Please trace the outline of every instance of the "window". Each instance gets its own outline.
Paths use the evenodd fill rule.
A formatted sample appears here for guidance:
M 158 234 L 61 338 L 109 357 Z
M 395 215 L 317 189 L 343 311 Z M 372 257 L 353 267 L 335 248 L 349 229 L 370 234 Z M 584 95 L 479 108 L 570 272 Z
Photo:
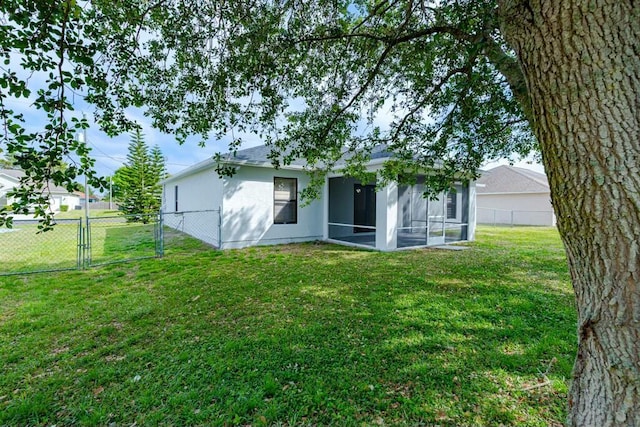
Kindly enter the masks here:
M 179 211 L 178 206 L 178 185 L 174 186 L 174 192 L 175 208 L 175 212 L 177 212 Z
M 274 224 L 297 224 L 297 178 L 286 178 L 274 177 Z

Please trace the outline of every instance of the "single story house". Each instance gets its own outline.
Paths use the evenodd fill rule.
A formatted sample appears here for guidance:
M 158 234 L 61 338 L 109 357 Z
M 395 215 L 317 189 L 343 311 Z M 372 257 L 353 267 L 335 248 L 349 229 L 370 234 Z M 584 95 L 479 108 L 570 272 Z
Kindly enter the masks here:
M 387 251 L 402 248 L 438 245 L 458 241 L 473 240 L 475 231 L 475 182 L 460 182 L 455 185 L 455 190 L 440 194 L 437 200 L 428 200 L 422 196 L 424 189 L 424 176 L 418 176 L 416 185 L 411 186 L 392 184 L 379 188 L 373 183 L 363 183 L 336 172 L 325 180 L 321 197 L 308 203 L 299 200 L 299 194 L 310 182 L 303 159 L 275 169 L 268 158 L 269 150 L 265 145 L 239 151 L 225 162 L 237 169 L 234 177 L 218 177 L 215 160 L 209 159 L 194 165 L 170 177 L 163 182 L 162 210 L 165 224 L 185 232 L 222 249 L 260 245 L 320 240 Z M 371 171 L 377 170 L 390 155 L 382 150 L 367 165 Z
M 25 175 L 23 171 L 18 169 L 0 169 L 0 208 L 12 204 L 12 199 L 6 194 L 12 189 L 19 185 L 19 180 Z M 53 212 L 59 212 L 61 206 L 67 206 L 70 210 L 74 209 L 76 205 L 79 205 L 79 198 L 75 195 L 66 190 L 66 188 L 50 184 L 48 188 L 50 207 Z
M 86 198 L 86 194 L 84 192 L 80 191 L 74 191 L 74 195 L 78 197 L 79 202 L 78 204 L 82 206 L 84 206 Z M 96 203 L 100 201 L 100 199 L 97 195 L 93 194 L 89 194 L 89 203 Z
M 547 226 L 554 226 L 556 222 L 555 215 L 551 203 L 549 184 L 546 175 L 527 169 L 504 165 L 485 171 L 477 181 L 477 222 L 489 224 L 530 225 Z

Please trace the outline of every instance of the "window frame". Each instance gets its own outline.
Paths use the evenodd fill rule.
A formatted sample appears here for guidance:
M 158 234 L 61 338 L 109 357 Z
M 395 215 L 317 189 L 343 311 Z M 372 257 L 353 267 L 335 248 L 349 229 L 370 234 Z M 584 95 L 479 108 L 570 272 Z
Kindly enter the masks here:
M 290 177 L 284 177 L 274 176 L 273 181 L 273 225 L 290 225 L 298 223 L 298 179 Z M 286 199 L 279 199 L 276 197 L 277 185 L 277 180 L 282 180 L 293 181 L 294 185 L 292 194 L 293 194 L 294 199 L 284 200 Z M 292 221 L 277 221 L 277 212 L 278 202 L 283 203 L 285 207 L 290 204 L 293 204 L 293 217 Z

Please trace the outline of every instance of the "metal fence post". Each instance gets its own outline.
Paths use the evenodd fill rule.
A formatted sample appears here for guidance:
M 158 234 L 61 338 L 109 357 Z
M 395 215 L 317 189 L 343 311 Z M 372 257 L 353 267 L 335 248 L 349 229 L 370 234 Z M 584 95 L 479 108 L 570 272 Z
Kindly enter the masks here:
M 82 255 L 84 242 L 83 241 L 82 219 L 80 218 L 78 219 L 77 234 L 77 245 L 76 262 L 76 266 L 78 270 L 82 270 Z
M 83 221 L 81 217 L 80 221 L 81 241 L 80 253 L 81 263 L 81 268 L 84 269 L 88 268 L 87 261 L 87 226 L 86 221 Z
M 90 267 L 92 262 L 91 245 L 91 226 L 89 217 L 86 217 L 86 257 L 87 267 Z
M 164 236 L 163 223 L 164 221 L 163 216 L 163 212 L 159 210 L 157 225 L 157 235 L 156 252 L 156 256 L 161 257 L 164 255 Z

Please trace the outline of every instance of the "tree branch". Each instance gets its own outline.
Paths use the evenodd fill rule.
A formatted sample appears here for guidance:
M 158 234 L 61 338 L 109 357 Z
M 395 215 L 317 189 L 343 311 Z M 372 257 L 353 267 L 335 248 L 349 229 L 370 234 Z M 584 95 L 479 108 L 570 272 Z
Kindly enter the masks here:
M 475 58 L 471 58 L 465 66 L 451 69 L 432 89 L 422 100 L 418 102 L 414 108 L 406 115 L 403 118 L 397 127 L 391 139 L 395 140 L 409 118 L 413 116 L 417 111 L 424 107 L 425 104 L 429 102 L 429 98 L 437 92 L 448 82 L 450 78 L 457 74 L 468 72 L 471 68 Z
M 482 40 L 482 51 L 487 58 L 506 79 L 513 94 L 518 101 L 529 123 L 533 123 L 533 114 L 530 96 L 526 84 L 522 70 L 519 64 L 515 58 L 507 54 L 497 42 L 490 35 L 485 35 Z

